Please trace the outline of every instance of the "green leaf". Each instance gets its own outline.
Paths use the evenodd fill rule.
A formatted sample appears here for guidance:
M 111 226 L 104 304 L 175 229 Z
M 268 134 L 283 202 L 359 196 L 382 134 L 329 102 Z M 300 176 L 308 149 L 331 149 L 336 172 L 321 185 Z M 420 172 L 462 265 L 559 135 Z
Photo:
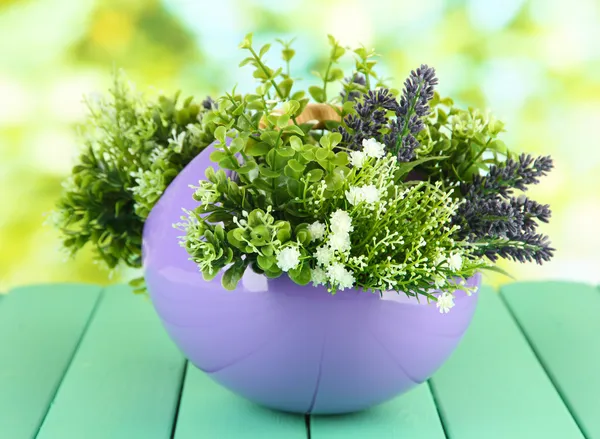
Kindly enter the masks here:
M 252 39 L 253 35 L 252 33 L 248 33 L 244 38 L 244 40 L 240 43 L 239 47 L 243 49 L 246 49 L 251 47 L 252 45 Z
M 251 160 L 252 161 L 247 161 L 243 166 L 235 171 L 239 174 L 246 174 L 248 173 L 257 167 L 257 165 L 255 161 Z
M 271 44 L 264 44 L 260 50 L 259 55 L 259 57 L 263 58 L 261 57 L 266 54 L 269 50 L 271 46 Z
M 333 156 L 333 153 L 327 149 L 323 148 L 317 149 L 317 150 L 315 154 L 316 159 L 320 161 L 325 161 L 331 156 Z
M 278 138 L 279 138 L 279 134 L 277 131 L 271 130 L 266 130 L 268 131 L 263 131 L 260 136 L 260 139 L 270 145 L 274 145 Z
M 216 128 L 214 134 L 216 139 L 222 144 L 226 143 L 225 142 L 226 135 L 227 131 L 225 127 L 224 126 L 220 126 Z
M 229 156 L 226 152 L 217 150 L 211 153 L 209 157 L 212 162 L 218 163 L 222 160 L 229 157 Z
M 326 98 L 324 90 L 320 87 L 316 86 L 310 86 L 309 89 L 309 93 L 313 98 L 316 102 L 320 103 L 324 102 Z
M 314 182 L 318 181 L 322 179 L 324 174 L 323 170 L 319 169 L 313 169 L 308 172 L 308 178 L 310 182 Z
M 300 91 L 296 91 L 291 97 L 292 100 L 300 101 L 305 95 L 306 94 L 304 90 L 298 90 Z
M 287 126 L 290 120 L 290 116 L 286 114 L 280 115 L 277 119 L 276 125 L 280 128 Z
M 368 56 L 366 49 L 363 47 L 361 47 L 354 50 L 354 53 L 358 55 L 362 60 L 366 60 Z
M 288 161 L 288 166 L 290 166 L 293 170 L 297 172 L 301 172 L 305 169 L 305 165 L 302 164 L 295 159 L 290 159 L 292 160 Z
M 268 152 L 271 148 L 267 143 L 263 142 L 259 142 L 248 145 L 246 148 L 246 153 L 251 156 L 262 156 L 268 153 Z
M 283 128 L 283 132 L 289 133 L 293 133 L 298 135 L 303 136 L 305 135 L 305 132 L 296 125 L 294 124 L 290 124 L 292 125 L 287 125 L 287 126 Z
M 248 57 L 239 63 L 238 67 L 242 67 L 254 61 L 254 58 L 252 57 Z
M 265 106 L 262 100 L 253 100 L 247 104 L 247 109 L 254 110 L 264 110 L 265 108 Z
M 283 107 L 282 107 L 284 114 L 286 114 L 290 116 L 290 117 L 296 115 L 300 107 L 300 103 L 298 101 L 294 100 L 290 100 L 290 101 L 284 103 Z
M 233 157 L 227 156 L 219 161 L 218 163 L 221 168 L 231 170 L 235 170 L 239 168 L 239 164 Z
M 330 161 L 335 165 L 340 166 L 344 166 L 348 164 L 349 162 L 349 157 L 347 153 L 342 151 L 335 154 L 335 158 L 334 158 Z
M 230 290 L 234 290 L 241 279 L 244 273 L 246 266 L 245 260 L 238 260 L 228 269 L 224 272 L 222 279 L 222 284 L 225 289 Z
M 281 174 L 280 172 L 272 170 L 272 169 L 265 167 L 260 167 L 259 169 L 259 173 L 263 176 L 267 177 L 268 178 L 276 178 L 280 176 Z
M 289 95 L 291 91 L 294 81 L 290 78 L 286 78 L 278 84 L 278 86 L 283 96 L 282 97 L 286 99 Z
M 301 195 L 301 187 L 300 182 L 294 179 L 288 179 L 287 183 L 288 191 L 291 197 L 294 198 Z
M 274 258 L 266 256 L 260 255 L 257 258 L 257 262 L 259 266 L 262 270 L 267 270 L 271 268 L 273 266 L 274 262 Z
M 282 57 L 285 62 L 289 61 L 293 58 L 295 54 L 295 50 L 288 47 L 282 50 Z
M 491 266 L 483 267 L 484 270 L 487 270 L 499 273 L 504 275 L 514 280 L 516 280 L 514 276 L 513 276 L 509 273 L 503 269 L 495 265 L 493 265 Z
M 343 186 L 344 181 L 342 177 L 341 177 L 339 173 L 333 173 L 328 175 L 325 179 L 325 181 L 329 190 L 335 191 L 340 190 Z
M 442 160 L 447 158 L 450 156 L 436 156 L 434 157 L 427 157 L 421 158 L 410 162 L 400 163 L 399 162 L 397 174 L 398 178 L 399 178 L 409 173 L 412 169 L 421 164 L 427 162 L 437 160 Z
M 343 70 L 338 68 L 335 68 L 330 71 L 328 78 L 328 82 L 331 82 L 339 80 L 343 78 L 344 76 Z
M 245 145 L 245 143 L 244 139 L 240 137 L 236 137 L 236 138 L 232 140 L 230 145 L 229 148 L 231 152 L 231 153 L 236 154 L 243 150 Z
M 289 139 L 290 144 L 293 150 L 296 151 L 301 151 L 303 148 L 303 143 L 301 139 L 299 137 L 295 136 L 291 136 Z
M 292 157 L 295 155 L 295 151 L 292 148 L 288 147 L 284 147 L 282 148 L 278 148 L 275 150 L 278 155 L 282 157 Z
M 289 271 L 288 274 L 291 280 L 300 285 L 307 285 L 311 280 L 311 272 L 310 267 L 308 263 L 303 263 L 302 265 L 296 268 Z

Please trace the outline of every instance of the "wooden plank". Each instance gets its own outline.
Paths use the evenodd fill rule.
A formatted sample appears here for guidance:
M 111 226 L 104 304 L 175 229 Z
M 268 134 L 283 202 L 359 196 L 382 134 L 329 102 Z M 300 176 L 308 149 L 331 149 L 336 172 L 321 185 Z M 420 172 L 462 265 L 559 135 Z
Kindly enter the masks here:
M 68 366 L 100 294 L 101 287 L 90 285 L 42 285 L 17 288 L 0 300 L 0 437 L 10 439 L 30 438 L 34 437 L 46 413 L 47 409 Z
M 540 360 L 587 438 L 592 439 L 600 438 L 600 343 L 598 338 L 600 333 L 600 295 L 595 287 L 585 284 L 561 282 L 515 283 L 502 288 L 502 294 L 513 314 Z
M 174 439 L 195 439 L 200 438 L 237 439 L 241 438 L 248 439 L 278 438 L 293 439 L 305 439 L 307 434 L 304 416 L 273 411 L 259 406 L 233 394 L 215 382 L 206 374 L 189 363 L 187 371 Z
M 583 437 L 577 425 L 507 309 L 502 302 L 500 296 L 485 286 L 480 292 L 479 304 L 472 324 L 456 352 L 432 379 L 432 386 L 448 437 L 452 439 L 529 439 L 533 438 L 556 439 L 578 439 Z
M 61 385 L 54 402 L 38 435 L 38 439 L 138 439 L 170 439 L 180 391 L 181 380 L 185 361 L 162 327 L 150 303 L 146 298 L 132 294 L 129 288 L 124 286 L 117 286 L 107 288 L 69 369 Z
M 409 392 L 396 398 L 391 401 L 362 412 L 347 415 L 327 416 L 311 416 L 310 428 L 311 432 L 311 439 L 353 439 L 366 438 L 389 439 L 405 438 L 416 439 L 445 439 L 445 435 L 431 394 L 427 384 L 423 384 Z

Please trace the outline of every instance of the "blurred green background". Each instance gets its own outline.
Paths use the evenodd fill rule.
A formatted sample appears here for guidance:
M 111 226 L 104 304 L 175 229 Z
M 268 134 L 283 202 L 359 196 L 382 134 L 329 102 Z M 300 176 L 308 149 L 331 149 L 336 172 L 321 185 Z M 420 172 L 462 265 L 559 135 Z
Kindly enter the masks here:
M 327 51 L 326 34 L 331 33 L 345 44 L 375 47 L 380 55 L 381 71 L 399 89 L 409 70 L 424 62 L 437 67 L 441 94 L 451 96 L 462 105 L 488 109 L 508 124 L 504 139 L 513 150 L 554 155 L 557 168 L 532 193 L 535 199 L 553 205 L 553 221 L 542 230 L 550 234 L 558 251 L 554 260 L 544 266 L 503 264 L 517 279 L 561 278 L 600 283 L 600 143 L 597 138 L 600 121 L 600 2 L 596 0 L 505 0 L 497 3 L 486 0 L 369 0 L 252 0 L 185 1 L 181 0 L 0 0 L 0 293 L 20 284 L 56 281 L 116 282 L 132 274 L 127 272 L 110 273 L 92 263 L 88 253 L 68 262 L 60 251 L 56 231 L 43 224 L 61 190 L 61 182 L 72 166 L 79 150 L 75 127 L 86 116 L 81 96 L 106 92 L 114 67 L 122 67 L 140 91 L 170 93 L 178 89 L 201 98 L 228 90 L 237 82 L 244 91 L 251 86 L 249 71 L 236 68 L 243 55 L 236 47 L 246 32 L 253 31 L 257 45 L 275 38 L 296 38 L 295 74 L 307 76 Z M 507 282 L 511 279 L 491 277 L 490 283 Z

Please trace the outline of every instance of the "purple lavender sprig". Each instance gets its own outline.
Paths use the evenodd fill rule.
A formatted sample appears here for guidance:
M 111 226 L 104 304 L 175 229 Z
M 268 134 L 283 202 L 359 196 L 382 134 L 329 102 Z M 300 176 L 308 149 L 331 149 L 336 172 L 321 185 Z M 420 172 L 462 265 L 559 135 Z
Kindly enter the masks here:
M 385 114 L 390 110 L 395 112 L 399 104 L 388 89 L 382 88 L 383 89 L 370 90 L 363 95 L 363 100 L 355 105 L 356 114 L 348 115 L 345 119 L 345 125 L 340 126 L 338 130 L 342 135 L 342 142 L 354 148 L 360 148 L 364 139 L 374 138 L 381 142 L 382 138 L 381 130 L 388 126 L 388 119 Z
M 522 154 L 517 161 L 510 159 L 500 166 L 492 166 L 487 175 L 474 177 L 472 182 L 461 184 L 460 189 L 464 198 L 454 218 L 454 223 L 460 226 L 460 237 L 476 244 L 479 253 L 494 261 L 500 257 L 509 258 L 519 262 L 534 261 L 541 263 L 550 259 L 555 251 L 550 245 L 548 238 L 544 235 L 536 233 L 538 221 L 547 223 L 551 215 L 550 206 L 541 204 L 522 195 L 515 197 L 511 196 L 514 189 L 526 191 L 528 186 L 539 182 L 539 178 L 547 174 L 554 167 L 550 157 L 539 157 L 534 159 L 529 155 Z
M 212 110 L 217 108 L 217 104 L 215 100 L 214 100 L 209 96 L 207 96 L 201 103 L 202 107 L 207 110 Z
M 386 135 L 385 142 L 398 157 L 400 161 L 409 161 L 413 159 L 415 149 L 420 145 L 416 139 L 416 135 L 424 129 L 424 123 L 422 119 L 430 113 L 429 101 L 433 98 L 435 86 L 439 83 L 435 73 L 435 69 L 423 64 L 415 70 L 411 71 L 410 76 L 405 80 L 403 93 L 396 111 L 396 120 L 392 123 L 390 133 Z
M 384 88 L 369 91 L 363 95 L 363 100 L 355 105 L 356 114 L 345 117 L 344 124 L 337 129 L 342 135 L 342 142 L 352 147 L 360 147 L 364 139 L 374 138 L 386 145 L 387 149 L 397 156 L 400 161 L 408 162 L 414 158 L 414 151 L 419 145 L 416 136 L 425 126 L 423 120 L 430 112 L 429 101 L 433 98 L 434 88 L 438 81 L 435 75 L 435 70 L 425 65 L 421 65 L 416 71 L 412 71 L 410 75 L 406 80 L 404 91 L 398 102 L 390 91 Z M 388 117 L 389 111 L 393 112 L 394 116 Z M 353 95 L 351 100 L 357 100 L 357 96 Z

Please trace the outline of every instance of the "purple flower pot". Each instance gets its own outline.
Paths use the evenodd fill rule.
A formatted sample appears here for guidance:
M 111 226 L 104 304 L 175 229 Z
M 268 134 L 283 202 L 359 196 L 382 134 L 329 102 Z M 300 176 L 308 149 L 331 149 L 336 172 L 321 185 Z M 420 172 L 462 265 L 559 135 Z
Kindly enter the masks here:
M 198 269 L 178 242 L 181 232 L 172 227 L 182 216 L 182 208 L 193 209 L 196 204 L 189 186 L 204 178 L 204 170 L 213 164 L 209 161 L 210 147 L 189 164 L 168 188 L 150 214 L 144 229 L 143 254 L 145 277 L 153 304 L 168 333 L 189 360 L 219 383 L 241 396 L 270 408 L 297 413 L 332 414 L 359 411 L 385 401 L 427 380 L 453 352 L 471 321 L 477 302 L 477 294 L 468 296 L 463 292 L 457 292 L 454 308 L 447 314 L 440 314 L 435 305 L 420 304 L 401 293 L 376 294 L 346 290 L 332 296 L 322 287 L 298 286 L 286 277 L 271 280 L 248 269 L 236 291 L 227 291 L 220 286 L 220 276 L 210 282 L 204 281 Z M 479 285 L 480 275 L 469 279 L 470 285 Z

